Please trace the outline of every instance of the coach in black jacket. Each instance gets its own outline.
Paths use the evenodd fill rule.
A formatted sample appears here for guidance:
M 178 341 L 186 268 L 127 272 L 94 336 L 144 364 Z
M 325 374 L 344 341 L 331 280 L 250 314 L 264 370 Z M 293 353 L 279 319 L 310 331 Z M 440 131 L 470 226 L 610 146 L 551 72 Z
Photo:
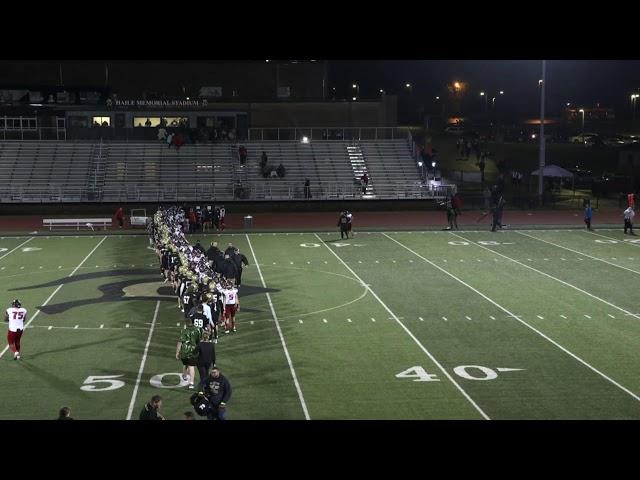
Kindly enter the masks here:
M 240 253 L 239 249 L 235 249 L 235 254 L 231 257 L 237 269 L 238 275 L 236 279 L 236 286 L 240 287 L 241 283 L 243 265 L 248 266 L 249 265 L 247 257 L 241 253 Z
M 225 257 L 221 267 L 221 272 L 224 277 L 228 279 L 237 279 L 238 274 L 238 270 L 234 261 L 230 257 L 229 255 L 225 254 Z
M 230 398 L 232 391 L 231 386 L 227 378 L 223 375 L 217 367 L 214 367 L 208 377 L 199 384 L 199 391 L 203 391 L 211 404 L 211 408 L 207 416 L 210 421 L 216 419 L 221 420 L 226 420 L 226 404 Z

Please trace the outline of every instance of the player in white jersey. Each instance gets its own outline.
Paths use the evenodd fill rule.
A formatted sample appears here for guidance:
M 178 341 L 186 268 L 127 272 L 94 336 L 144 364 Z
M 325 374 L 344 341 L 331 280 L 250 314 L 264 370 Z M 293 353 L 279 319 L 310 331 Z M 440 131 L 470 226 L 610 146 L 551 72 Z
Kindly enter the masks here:
M 17 299 L 12 302 L 12 306 L 6 310 L 5 317 L 5 321 L 9 323 L 9 326 L 7 338 L 10 350 L 14 353 L 14 360 L 20 359 L 20 341 L 25 327 L 24 327 L 27 317 L 27 310 L 21 306 L 21 302 Z
M 232 283 L 228 283 L 221 291 L 223 295 L 225 307 L 224 310 L 224 317 L 225 333 L 228 334 L 231 326 L 232 331 L 236 333 L 235 319 L 235 315 L 239 308 L 240 304 L 238 296 L 238 290 Z

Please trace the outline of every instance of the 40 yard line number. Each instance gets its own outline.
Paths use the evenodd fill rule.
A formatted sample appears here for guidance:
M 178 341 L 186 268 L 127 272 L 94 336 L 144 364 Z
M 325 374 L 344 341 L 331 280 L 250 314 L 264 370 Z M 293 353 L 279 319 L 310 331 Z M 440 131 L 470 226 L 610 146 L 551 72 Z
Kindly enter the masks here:
M 493 369 L 488 367 L 476 365 L 462 365 L 454 368 L 453 371 L 456 375 L 466 380 L 481 381 L 493 380 L 498 378 L 498 372 L 520 371 L 525 369 L 513 368 L 497 368 Z M 413 379 L 414 382 L 436 382 L 440 380 L 436 374 L 430 374 L 421 366 L 413 366 L 395 375 L 396 378 L 407 379 Z

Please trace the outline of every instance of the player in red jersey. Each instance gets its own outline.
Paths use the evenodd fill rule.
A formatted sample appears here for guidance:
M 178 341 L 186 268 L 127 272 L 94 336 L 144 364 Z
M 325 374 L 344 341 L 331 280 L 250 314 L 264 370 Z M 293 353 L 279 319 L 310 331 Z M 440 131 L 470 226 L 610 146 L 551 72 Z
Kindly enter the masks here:
M 224 312 L 224 317 L 225 333 L 228 334 L 230 327 L 233 332 L 236 332 L 235 319 L 236 312 L 239 311 L 240 302 L 238 296 L 238 290 L 230 281 L 222 290 L 222 294 L 224 298 L 225 307 Z
M 21 346 L 20 343 L 24 328 L 24 324 L 27 318 L 27 310 L 21 306 L 21 302 L 17 299 L 12 302 L 12 306 L 6 310 L 5 317 L 5 321 L 9 323 L 7 338 L 10 350 L 14 353 L 14 360 L 20 360 L 20 350 Z

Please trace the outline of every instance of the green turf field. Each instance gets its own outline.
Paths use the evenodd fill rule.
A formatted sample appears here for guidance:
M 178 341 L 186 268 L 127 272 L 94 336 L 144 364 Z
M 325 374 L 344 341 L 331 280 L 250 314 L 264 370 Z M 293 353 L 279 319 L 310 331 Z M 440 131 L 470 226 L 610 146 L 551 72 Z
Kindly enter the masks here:
M 365 232 L 342 242 L 336 233 L 300 233 L 192 236 L 192 240 L 234 242 L 252 263 L 244 271 L 237 333 L 222 337 L 217 346 L 218 365 L 234 387 L 227 416 L 236 419 L 640 419 L 640 310 L 636 291 L 640 274 L 640 240 L 615 231 L 524 230 L 496 232 Z M 164 397 L 163 416 L 174 420 L 190 409 L 190 391 L 179 385 L 181 364 L 173 357 L 183 315 L 168 287 L 160 283 L 156 257 L 145 236 L 92 236 L 0 237 L 0 273 L 4 309 L 16 296 L 29 311 L 30 322 L 23 337 L 22 360 L 14 362 L 4 339 L 0 348 L 0 419 L 53 419 L 62 405 L 70 406 L 75 419 L 136 419 L 146 400 L 158 393 Z

